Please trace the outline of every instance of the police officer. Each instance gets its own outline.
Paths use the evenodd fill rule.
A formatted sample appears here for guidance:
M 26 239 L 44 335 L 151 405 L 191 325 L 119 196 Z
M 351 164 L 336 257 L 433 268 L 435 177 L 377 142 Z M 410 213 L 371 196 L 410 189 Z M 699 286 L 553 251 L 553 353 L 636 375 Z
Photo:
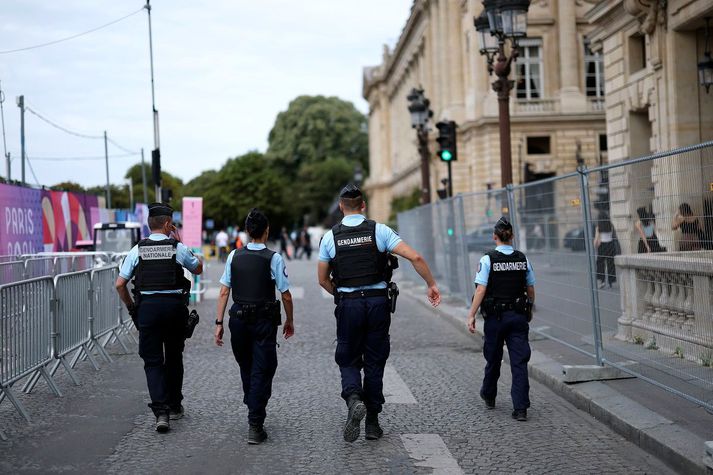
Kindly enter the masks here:
M 272 382 L 277 367 L 276 336 L 278 327 L 281 323 L 280 306 L 275 296 L 275 287 L 279 292 L 287 316 L 282 330 L 285 338 L 291 337 L 294 333 L 292 296 L 289 290 L 289 283 L 285 265 L 281 255 L 265 248 L 269 233 L 269 223 L 267 218 L 259 209 L 252 209 L 246 219 L 245 228 L 252 241 L 245 247 L 232 251 L 227 259 L 224 272 L 220 280 L 221 287 L 218 301 L 215 336 L 217 346 L 223 346 L 224 316 L 229 296 L 232 290 L 233 304 L 229 312 L 230 340 L 234 356 L 240 368 L 244 396 L 243 401 L 248 407 L 248 444 L 260 444 L 267 439 L 264 423 L 266 415 L 266 407 L 271 396 Z
M 190 282 L 184 276 L 184 267 L 196 275 L 203 273 L 203 265 L 181 241 L 172 220 L 173 209 L 169 205 L 161 203 L 151 203 L 149 207 L 148 226 L 152 234 L 131 249 L 121 266 L 116 285 L 119 296 L 126 306 L 139 331 L 139 354 L 143 360 L 151 402 L 150 406 L 156 417 L 156 432 L 165 433 L 170 429 L 169 419 L 180 419 L 184 414 L 182 389 L 184 368 L 182 361 L 188 315 L 187 305 Z M 127 285 L 132 276 L 136 303 L 129 294 Z
M 387 294 L 389 252 L 408 259 L 428 286 L 427 297 L 434 307 L 440 303 L 440 294 L 426 261 L 388 226 L 365 219 L 364 212 L 366 208 L 361 191 L 355 185 L 348 185 L 341 191 L 339 206 L 344 215 L 343 220 L 326 233 L 320 244 L 318 271 L 319 283 L 326 291 L 335 296 L 337 333 L 337 346 L 334 358 L 340 369 L 342 388 L 341 396 L 346 401 L 348 412 L 343 434 L 345 441 L 352 442 L 359 438 L 361 421 L 366 415 L 365 436 L 368 440 L 378 439 L 384 434 L 377 419 L 385 401 L 383 394 L 383 372 L 390 350 L 389 328 L 391 321 L 391 309 Z
M 513 404 L 512 417 L 519 421 L 527 421 L 527 410 L 530 406 L 527 365 L 531 354 L 528 338 L 532 306 L 535 296 L 535 277 L 531 266 L 525 255 L 512 247 L 513 231 L 511 224 L 503 216 L 495 225 L 493 237 L 497 247 L 481 258 L 475 279 L 476 291 L 469 313 L 467 323 L 470 332 L 475 333 L 475 317 L 479 307 L 484 317 L 484 347 L 483 351 L 486 361 L 485 373 L 480 395 L 488 408 L 494 408 L 503 352 L 503 344 L 507 344 L 512 376 L 511 396 Z

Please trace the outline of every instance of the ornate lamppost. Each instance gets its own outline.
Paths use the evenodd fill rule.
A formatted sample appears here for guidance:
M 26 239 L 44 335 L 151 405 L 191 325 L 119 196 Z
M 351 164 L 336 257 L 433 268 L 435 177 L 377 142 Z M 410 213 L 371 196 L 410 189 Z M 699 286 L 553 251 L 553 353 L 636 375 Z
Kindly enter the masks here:
M 701 86 L 705 88 L 707 94 L 709 93 L 710 87 L 713 86 L 713 58 L 711 57 L 710 42 L 710 32 L 709 25 L 710 17 L 706 17 L 706 21 L 705 44 L 704 59 L 698 63 L 699 81 Z
M 430 171 L 430 154 L 428 144 L 428 121 L 434 115 L 430 108 L 430 101 L 425 97 L 423 88 L 413 88 L 407 97 L 409 102 L 408 109 L 411 116 L 411 120 L 412 128 L 416 129 L 418 140 L 418 147 L 421 163 L 421 176 L 422 180 L 421 193 L 421 204 L 428 204 L 431 200 Z
M 512 161 L 509 106 L 510 92 L 514 86 L 514 81 L 510 80 L 511 64 L 519 57 L 518 40 L 526 36 L 527 24 L 527 13 L 529 8 L 530 0 L 483 0 L 484 9 L 480 16 L 474 20 L 476 30 L 479 34 L 480 54 L 487 57 L 489 74 L 495 74 L 497 78 L 491 85 L 498 96 L 501 161 L 501 179 L 503 188 L 512 183 Z M 506 42 L 510 42 L 509 55 L 506 54 Z

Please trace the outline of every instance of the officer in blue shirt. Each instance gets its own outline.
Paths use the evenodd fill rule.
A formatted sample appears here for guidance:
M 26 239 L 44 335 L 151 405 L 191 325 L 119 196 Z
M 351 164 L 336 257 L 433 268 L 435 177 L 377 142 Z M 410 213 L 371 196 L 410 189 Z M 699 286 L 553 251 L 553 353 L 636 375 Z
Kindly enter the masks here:
M 488 408 L 494 408 L 503 352 L 503 344 L 507 345 L 512 375 L 511 395 L 513 406 L 512 417 L 519 421 L 527 421 L 527 410 L 530 406 L 528 373 L 527 368 L 531 353 L 528 338 L 532 307 L 535 296 L 535 279 L 533 270 L 525 255 L 512 247 L 513 231 L 511 224 L 503 216 L 494 227 L 495 250 L 488 253 L 480 259 L 478 272 L 475 278 L 476 290 L 469 313 L 467 324 L 470 332 L 475 333 L 475 317 L 479 308 L 484 318 L 484 353 L 486 364 L 480 395 Z
M 336 306 L 337 340 L 335 359 L 340 369 L 342 388 L 341 396 L 347 403 L 348 413 L 343 435 L 345 441 L 352 442 L 359 437 L 361 420 L 366 417 L 365 430 L 366 439 L 374 441 L 384 435 L 377 418 L 385 401 L 383 394 L 383 372 L 390 350 L 389 332 L 391 307 L 387 295 L 387 282 L 390 278 L 389 265 L 389 253 L 396 254 L 410 261 L 427 285 L 427 297 L 434 307 L 440 303 L 440 294 L 426 261 L 388 226 L 366 219 L 364 215 L 366 207 L 361 191 L 355 185 L 348 185 L 341 191 L 339 206 L 344 215 L 343 220 L 324 235 L 319 249 L 318 279 L 321 286 L 335 297 Z
M 184 413 L 182 403 L 183 363 L 182 359 L 188 315 L 187 298 L 191 284 L 184 276 L 184 268 L 197 275 L 203 272 L 202 264 L 181 241 L 172 220 L 173 209 L 169 205 L 161 203 L 151 203 L 149 207 L 148 225 L 152 234 L 131 249 L 121 266 L 116 285 L 120 298 L 126 306 L 139 332 L 139 354 L 143 360 L 151 402 L 150 406 L 156 417 L 156 431 L 163 433 L 170 429 L 169 419 L 180 419 Z M 127 284 L 133 276 L 135 303 L 127 289 Z
M 260 444 L 268 438 L 264 426 L 266 408 L 272 391 L 272 382 L 277 366 L 276 338 L 277 328 L 281 323 L 280 305 L 275 296 L 275 288 L 279 291 L 286 315 L 283 331 L 284 338 L 289 338 L 294 334 L 293 305 L 286 268 L 281 255 L 265 248 L 269 233 L 269 223 L 267 218 L 259 209 L 252 209 L 246 219 L 245 228 L 251 239 L 246 247 L 232 251 L 227 259 L 224 272 L 220 280 L 221 285 L 217 309 L 215 341 L 218 346 L 223 346 L 224 325 L 223 321 L 228 299 L 232 291 L 233 303 L 229 312 L 230 341 L 234 356 L 240 368 L 244 396 L 243 401 L 248 407 L 248 443 L 253 445 Z

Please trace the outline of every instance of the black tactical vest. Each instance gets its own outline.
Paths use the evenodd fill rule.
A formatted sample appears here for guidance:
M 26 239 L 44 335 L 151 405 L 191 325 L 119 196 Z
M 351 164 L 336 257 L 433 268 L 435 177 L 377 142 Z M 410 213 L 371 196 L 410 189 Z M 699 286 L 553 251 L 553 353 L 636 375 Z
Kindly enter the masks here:
M 246 247 L 235 251 L 231 264 L 231 285 L 233 301 L 238 304 L 245 305 L 262 305 L 276 301 L 275 290 L 275 282 L 271 275 L 271 262 L 274 252 L 266 248 L 259 250 L 250 250 Z
M 138 252 L 139 258 L 137 267 L 135 272 L 134 289 L 138 291 L 153 291 L 180 290 L 184 288 L 185 281 L 183 267 L 177 263 L 177 241 L 173 239 L 166 239 L 158 241 L 144 239 L 138 243 Z
M 337 287 L 356 287 L 370 285 L 388 280 L 387 271 L 388 253 L 379 252 L 376 241 L 376 222 L 371 220 L 365 220 L 359 225 L 354 227 L 338 224 L 332 228 L 335 247 L 335 257 L 331 262 L 331 269 L 334 280 Z
M 499 301 L 513 301 L 524 294 L 526 290 L 527 260 L 525 256 L 522 252 L 516 251 L 509 255 L 496 251 L 492 251 L 486 254 L 490 257 L 491 267 L 486 292 L 486 298 L 492 298 Z

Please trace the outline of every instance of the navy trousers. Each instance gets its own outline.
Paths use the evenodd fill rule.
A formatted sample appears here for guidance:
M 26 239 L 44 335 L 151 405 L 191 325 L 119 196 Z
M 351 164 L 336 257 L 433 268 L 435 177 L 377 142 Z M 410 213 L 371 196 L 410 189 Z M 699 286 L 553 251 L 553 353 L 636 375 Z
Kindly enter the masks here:
M 266 415 L 266 407 L 271 396 L 272 382 L 278 365 L 276 347 L 277 326 L 270 319 L 258 318 L 253 321 L 248 321 L 235 317 L 230 317 L 229 323 L 231 347 L 236 360 L 239 365 L 244 396 L 243 401 L 248 407 L 248 422 L 253 425 L 263 425 Z
M 527 365 L 530 359 L 531 353 L 528 337 L 529 327 L 525 316 L 512 311 L 505 311 L 500 318 L 490 317 L 485 319 L 484 330 L 485 335 L 483 352 L 486 360 L 485 374 L 480 394 L 489 399 L 495 399 L 497 394 L 497 387 L 503 355 L 503 344 L 507 345 L 510 362 L 512 378 L 511 395 L 514 410 L 520 410 L 530 408 L 528 374 Z
M 182 359 L 185 341 L 185 329 L 188 316 L 188 309 L 180 298 L 162 296 L 157 294 L 143 297 L 138 309 L 139 353 L 144 362 L 144 366 L 151 402 L 150 406 L 156 416 L 169 412 L 171 408 L 178 408 L 183 398 L 182 389 L 184 370 Z
M 341 299 L 335 310 L 337 329 L 337 346 L 334 358 L 340 369 L 342 388 L 341 396 L 347 401 L 353 395 L 358 395 L 364 402 L 369 412 L 380 413 L 385 400 L 383 394 L 383 380 L 384 368 L 390 352 L 390 340 L 389 331 L 391 319 L 389 300 L 385 297 L 366 297 L 350 299 Z

